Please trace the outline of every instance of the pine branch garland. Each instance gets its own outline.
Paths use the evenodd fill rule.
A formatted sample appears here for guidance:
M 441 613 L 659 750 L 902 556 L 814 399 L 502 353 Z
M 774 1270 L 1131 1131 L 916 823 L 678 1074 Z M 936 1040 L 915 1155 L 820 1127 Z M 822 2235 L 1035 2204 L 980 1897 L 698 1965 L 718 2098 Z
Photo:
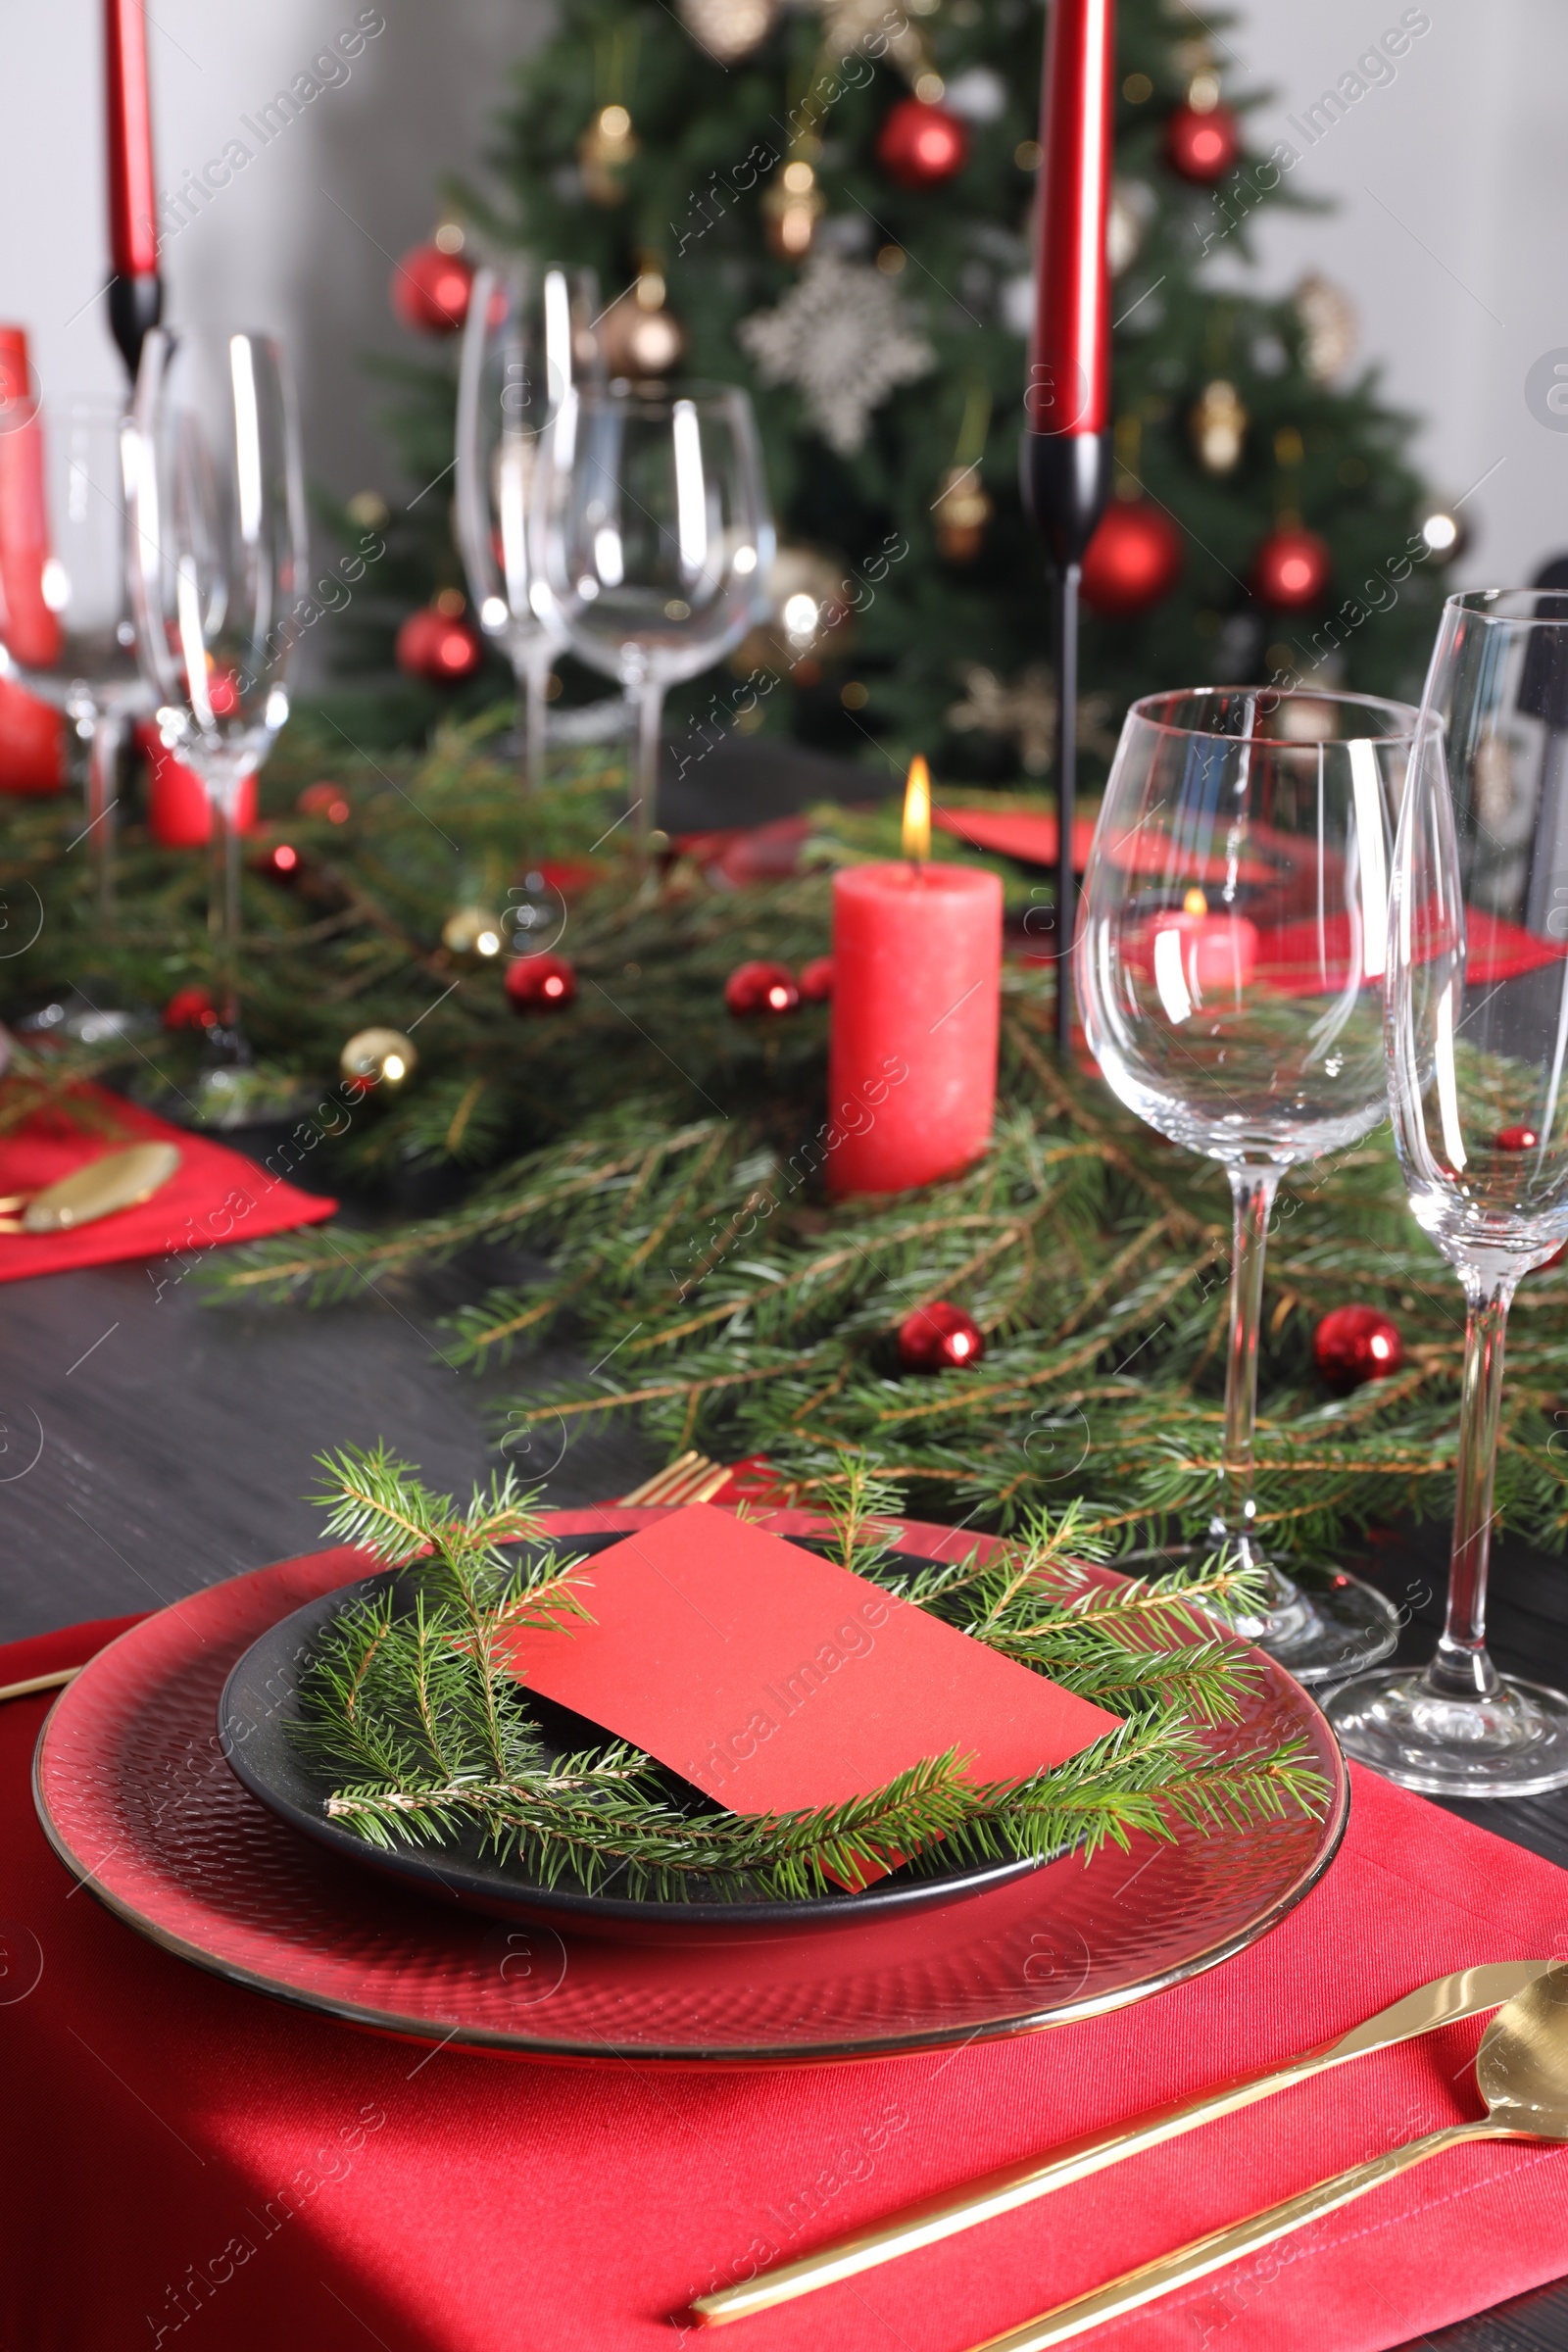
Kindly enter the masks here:
M 848 1448 L 871 1451 L 926 1514 L 1013 1529 L 1032 1505 L 1077 1498 L 1119 1552 L 1204 1542 L 1219 1454 L 1229 1233 L 1219 1172 L 1162 1143 L 1052 1052 L 1049 968 L 1005 968 L 1001 1106 L 992 1152 L 963 1178 L 892 1201 L 824 1202 L 816 1175 L 826 1024 L 820 1011 L 745 1025 L 722 1010 L 723 976 L 746 954 L 798 964 L 829 945 L 826 870 L 725 895 L 679 860 L 652 896 L 601 848 L 595 884 L 570 902 L 567 944 L 588 986 L 568 1013 L 521 1024 L 506 1010 L 499 971 L 464 972 L 439 948 L 441 919 L 461 891 L 495 890 L 517 868 L 516 788 L 476 728 L 449 732 L 421 760 L 335 761 L 354 807 L 348 826 L 289 817 L 308 874 L 317 855 L 356 882 L 352 903 L 328 908 L 247 876 L 247 965 L 272 1074 L 313 1073 L 328 1090 L 272 1164 L 289 1174 L 301 1135 L 318 1181 L 345 1190 L 394 1168 L 458 1165 L 469 1172 L 456 1204 L 412 1222 L 340 1223 L 212 1255 L 189 1279 L 216 1300 L 292 1306 L 340 1302 L 448 1264 L 461 1298 L 443 1352 L 477 1372 L 515 1366 L 495 1413 L 498 1436 L 513 1444 L 534 1419 L 573 1434 L 620 1416 L 674 1452 L 812 1454 L 800 1497 L 820 1502 L 824 1468 Z M 1283 1185 L 1270 1237 L 1257 1457 L 1260 1523 L 1299 1552 L 1332 1553 L 1367 1522 L 1450 1512 L 1464 1311 L 1457 1284 L 1413 1222 L 1386 1132 Z M 100 942 L 64 806 L 19 804 L 0 849 L 0 880 L 31 881 L 45 903 L 41 977 L 77 971 L 88 936 L 123 1002 L 203 973 L 200 861 L 172 861 L 127 835 L 118 934 Z M 1568 1542 L 1568 1463 L 1556 1442 L 1568 1404 L 1568 1269 L 1544 1269 L 1522 1285 L 1512 1322 L 1495 1499 L 1502 1526 L 1550 1549 Z M 113 1070 L 134 1086 L 151 1063 L 178 1078 L 181 1048 L 156 1039 L 137 1048 L 24 1050 L 0 1098 L 0 1128 L 47 1104 L 73 1118 L 93 1115 L 70 1086 Z M 1314 1323 L 1328 1308 L 1368 1297 L 1389 1302 L 1406 1341 L 1400 1375 L 1329 1401 L 1309 1364 Z M 332 1112 L 329 1079 L 344 1030 L 371 1018 L 417 1025 L 421 1069 L 402 1096 Z M 609 772 L 587 767 L 532 801 L 527 855 L 584 857 L 620 810 Z M 983 1364 L 933 1379 L 900 1372 L 892 1334 L 913 1305 L 957 1296 L 988 1336 Z M 880 846 L 876 820 L 825 811 L 810 854 L 829 860 Z M 269 771 L 269 790 L 319 772 L 321 744 L 289 729 Z M 537 1378 L 528 1353 L 551 1338 L 579 1348 L 593 1379 Z M 388 966 L 401 954 L 362 898 L 420 946 L 426 962 Z M 456 880 L 441 839 L 466 844 L 489 882 Z M 347 1011 L 332 993 L 366 970 L 383 974 Z M 0 986 L 38 985 L 30 956 L 0 967 Z M 1009 872 L 1009 905 L 1021 915 L 1030 884 Z

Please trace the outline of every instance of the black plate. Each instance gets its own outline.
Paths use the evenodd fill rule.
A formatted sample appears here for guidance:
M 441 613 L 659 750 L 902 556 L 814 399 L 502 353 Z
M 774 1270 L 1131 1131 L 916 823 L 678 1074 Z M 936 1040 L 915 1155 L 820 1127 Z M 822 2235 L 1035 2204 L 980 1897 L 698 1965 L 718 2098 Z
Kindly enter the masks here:
M 1042 1866 L 1032 1859 L 943 1869 L 934 1857 L 919 1877 L 909 1868 L 888 1874 L 868 1889 L 799 1900 L 638 1900 L 588 1891 L 568 1877 L 545 1887 L 491 1855 L 478 1833 L 441 1847 L 376 1847 L 325 1816 L 328 1778 L 308 1766 L 291 1735 L 300 1675 L 326 1627 L 350 1602 L 378 1595 L 404 1582 L 402 1572 L 389 1572 L 341 1588 L 283 1618 L 243 1654 L 224 1683 L 217 1724 L 223 1754 L 244 1786 L 276 1815 L 348 1861 L 423 1893 L 507 1918 L 569 1917 L 579 1929 L 673 1929 L 697 1925 L 780 1929 L 908 1911 L 973 1894 Z M 603 1730 L 531 1692 L 530 1705 L 555 1752 L 567 1753 L 604 1740 Z M 609 1532 L 569 1538 L 562 1547 L 586 1555 L 608 1548 L 622 1537 Z M 705 1802 L 699 1790 L 673 1774 L 663 1773 L 668 1794 L 695 1807 Z M 916 1555 L 904 1554 L 911 1568 L 923 1564 Z M 787 1538 L 813 1551 L 823 1547 Z

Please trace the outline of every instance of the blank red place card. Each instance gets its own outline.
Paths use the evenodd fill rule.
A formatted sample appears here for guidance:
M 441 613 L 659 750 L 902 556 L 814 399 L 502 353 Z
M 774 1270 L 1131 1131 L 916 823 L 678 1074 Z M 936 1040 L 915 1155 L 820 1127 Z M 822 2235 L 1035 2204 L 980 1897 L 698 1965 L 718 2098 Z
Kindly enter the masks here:
M 512 1664 L 524 1685 L 637 1746 L 738 1814 L 762 1814 L 836 1804 L 873 1791 L 923 1759 L 956 1749 L 974 1782 L 1020 1778 L 1066 1760 L 1117 1727 L 1119 1719 L 834 1563 L 711 1505 L 697 1503 L 631 1535 L 584 1563 L 578 1589 L 592 1623 L 522 1633 L 513 1645 Z

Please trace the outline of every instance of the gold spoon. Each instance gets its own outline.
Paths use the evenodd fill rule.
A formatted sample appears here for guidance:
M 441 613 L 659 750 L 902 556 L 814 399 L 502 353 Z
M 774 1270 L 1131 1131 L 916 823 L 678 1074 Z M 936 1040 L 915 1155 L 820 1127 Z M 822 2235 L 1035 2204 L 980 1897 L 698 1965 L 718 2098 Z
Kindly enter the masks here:
M 149 1142 L 105 1154 L 30 1196 L 17 1195 L 0 1200 L 0 1212 L 23 1210 L 21 1216 L 0 1213 L 0 1233 L 41 1234 L 73 1229 L 147 1200 L 166 1185 L 181 1163 L 181 1152 L 175 1145 Z
M 972 2352 L 1041 2352 L 1161 2297 L 1343 2206 L 1419 2163 L 1468 2141 L 1493 2137 L 1568 2141 L 1568 1971 L 1555 1964 L 1498 2010 L 1483 2036 L 1475 2063 L 1478 2083 L 1488 2116 L 1432 2132 L 1129 2273 L 1111 2283 L 972 2348 Z

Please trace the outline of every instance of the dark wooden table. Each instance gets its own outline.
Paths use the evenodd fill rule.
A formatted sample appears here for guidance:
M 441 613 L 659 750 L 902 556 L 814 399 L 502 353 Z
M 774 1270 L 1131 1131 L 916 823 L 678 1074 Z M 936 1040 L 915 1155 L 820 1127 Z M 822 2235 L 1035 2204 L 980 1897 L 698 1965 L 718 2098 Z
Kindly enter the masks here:
M 163 1268 L 132 1265 L 0 1286 L 0 1640 L 170 1602 L 204 1585 L 318 1544 L 322 1515 L 307 1501 L 320 1448 L 384 1438 L 441 1488 L 464 1492 L 497 1464 L 484 1415 L 490 1396 L 524 1385 L 517 1366 L 487 1379 L 456 1371 L 444 1360 L 440 1315 L 482 1275 L 525 1279 L 527 1261 L 496 1254 L 317 1313 L 203 1309 Z M 1501 1543 L 1494 1559 L 1494 1649 L 1500 1667 L 1568 1683 L 1568 1565 Z M 580 1440 L 564 1458 L 514 1456 L 525 1480 L 541 1479 L 547 1502 L 563 1507 L 614 1497 L 660 1465 L 631 1433 Z M 1568 2280 L 1422 2341 L 1446 2352 L 1568 2352 Z M 1441 1538 L 1383 1542 L 1353 1564 L 1413 1612 L 1401 1655 L 1426 1656 L 1440 1618 L 1446 1564 Z M 1568 1868 L 1568 1793 L 1456 1811 Z M 824 770 L 730 798 L 727 776 L 713 775 L 711 800 L 675 812 L 686 825 L 778 813 L 836 785 Z M 543 1374 L 583 1369 L 561 1348 L 535 1362 Z

